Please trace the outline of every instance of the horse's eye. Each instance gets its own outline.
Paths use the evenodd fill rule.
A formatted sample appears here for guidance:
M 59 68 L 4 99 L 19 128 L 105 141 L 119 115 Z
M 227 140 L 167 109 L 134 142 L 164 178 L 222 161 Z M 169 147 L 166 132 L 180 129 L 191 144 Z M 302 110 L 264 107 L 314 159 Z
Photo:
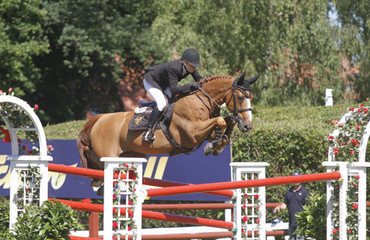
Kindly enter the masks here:
M 238 96 L 238 99 L 241 103 L 244 99 L 244 96 Z

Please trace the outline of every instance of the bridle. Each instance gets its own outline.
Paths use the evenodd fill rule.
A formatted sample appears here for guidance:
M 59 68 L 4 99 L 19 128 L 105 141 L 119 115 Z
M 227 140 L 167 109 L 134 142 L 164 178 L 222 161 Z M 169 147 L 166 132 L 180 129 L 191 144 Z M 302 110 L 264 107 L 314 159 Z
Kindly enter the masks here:
M 236 85 L 232 87 L 232 91 L 233 97 L 229 99 L 226 103 L 227 106 L 230 102 L 232 98 L 233 100 L 234 107 L 233 112 L 233 116 L 232 116 L 225 111 L 225 110 L 220 107 L 222 106 L 218 104 L 215 99 L 214 99 L 205 91 L 201 88 L 199 88 L 199 92 L 200 91 L 212 102 L 220 109 L 225 113 L 226 117 L 230 117 L 233 123 L 240 122 L 240 118 L 239 113 L 241 113 L 247 111 L 252 111 L 253 109 L 252 107 L 240 109 L 237 109 L 236 103 L 237 99 L 236 92 L 237 90 L 241 92 L 247 99 L 251 99 L 252 91 L 250 90 L 249 89 L 247 93 L 247 89 L 243 87 Z M 196 95 L 209 110 L 211 112 L 213 111 L 212 110 L 210 106 L 196 93 Z M 215 116 L 220 116 L 220 112 L 216 112 Z M 227 94 L 228 93 L 224 94 L 227 95 Z

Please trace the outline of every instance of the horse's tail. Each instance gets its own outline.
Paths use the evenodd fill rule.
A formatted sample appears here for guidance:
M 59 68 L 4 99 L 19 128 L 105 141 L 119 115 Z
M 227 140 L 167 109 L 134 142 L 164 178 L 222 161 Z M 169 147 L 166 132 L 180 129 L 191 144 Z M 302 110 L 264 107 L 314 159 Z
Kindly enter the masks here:
M 87 153 L 90 149 L 91 141 L 91 130 L 94 125 L 99 119 L 102 115 L 98 115 L 93 117 L 93 118 L 86 122 L 82 130 L 81 130 L 77 139 L 77 147 L 79 152 L 81 165 L 85 168 L 88 168 L 88 158 Z

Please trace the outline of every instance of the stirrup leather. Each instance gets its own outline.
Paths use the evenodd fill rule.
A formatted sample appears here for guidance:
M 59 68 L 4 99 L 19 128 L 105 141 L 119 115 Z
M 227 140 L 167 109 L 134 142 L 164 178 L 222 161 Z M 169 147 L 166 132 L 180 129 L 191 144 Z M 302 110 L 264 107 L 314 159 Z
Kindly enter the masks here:
M 142 141 L 145 141 L 151 144 L 153 143 L 155 139 L 154 131 L 151 127 L 151 129 L 147 129 L 144 134 L 142 139 L 144 140 Z

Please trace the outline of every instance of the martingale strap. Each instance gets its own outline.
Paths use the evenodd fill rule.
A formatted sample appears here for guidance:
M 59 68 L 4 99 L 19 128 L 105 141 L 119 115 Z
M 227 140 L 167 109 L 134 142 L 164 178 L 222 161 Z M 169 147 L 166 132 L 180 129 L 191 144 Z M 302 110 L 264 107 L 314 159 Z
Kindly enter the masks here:
M 192 149 L 194 148 L 187 148 L 177 143 L 169 129 L 169 127 L 162 122 L 159 123 L 159 124 L 164 134 L 168 140 L 174 148 L 174 150 L 168 155 L 173 156 L 183 153 L 188 154 L 189 154 L 193 152 L 199 148 L 199 147 L 194 150 Z

